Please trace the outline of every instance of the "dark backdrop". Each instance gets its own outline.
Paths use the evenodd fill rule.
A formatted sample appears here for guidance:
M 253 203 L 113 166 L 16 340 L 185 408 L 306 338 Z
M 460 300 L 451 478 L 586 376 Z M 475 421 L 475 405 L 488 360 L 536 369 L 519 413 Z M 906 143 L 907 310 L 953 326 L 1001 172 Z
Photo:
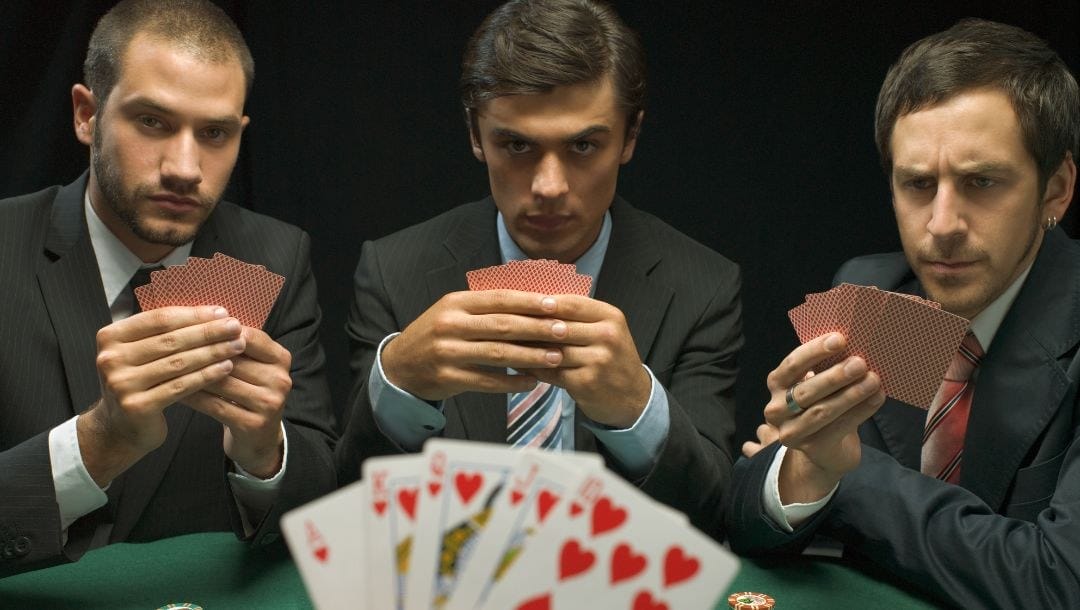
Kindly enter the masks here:
M 739 385 L 740 438 L 751 434 L 766 399 L 763 377 L 796 342 L 784 312 L 809 292 L 826 288 L 837 265 L 853 255 L 899 249 L 886 184 L 873 144 L 871 112 L 884 71 L 906 45 L 969 14 L 1014 23 L 1045 37 L 1076 73 L 1080 71 L 1080 6 L 1073 0 L 986 3 L 912 2 L 869 3 L 661 2 L 616 2 L 621 15 L 643 36 L 650 65 L 650 91 L 644 131 L 633 162 L 623 170 L 618 190 L 627 198 L 742 265 L 746 346 Z M 256 81 L 247 109 L 251 119 L 229 195 L 236 202 L 301 226 L 312 235 L 314 265 L 325 315 L 323 332 L 337 404 L 343 404 L 349 384 L 343 326 L 351 294 L 351 276 L 363 240 L 383 235 L 488 193 L 485 170 L 470 154 L 456 96 L 459 57 L 468 34 L 498 1 L 277 2 L 221 1 L 247 37 L 256 61 Z M 113 2 L 46 2 L 23 0 L 0 5 L 0 197 L 28 192 L 75 178 L 86 166 L 87 153 L 73 137 L 69 90 L 81 77 L 81 65 L 92 24 Z M 1063 223 L 1076 236 L 1076 213 Z

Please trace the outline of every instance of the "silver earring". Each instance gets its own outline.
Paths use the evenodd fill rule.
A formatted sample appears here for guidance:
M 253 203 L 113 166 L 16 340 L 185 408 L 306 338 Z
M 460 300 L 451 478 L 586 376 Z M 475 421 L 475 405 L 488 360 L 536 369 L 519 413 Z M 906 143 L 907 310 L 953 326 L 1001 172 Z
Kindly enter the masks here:
M 1054 216 L 1049 216 L 1046 220 L 1044 227 L 1044 231 L 1051 231 L 1056 227 L 1058 223 L 1058 219 Z

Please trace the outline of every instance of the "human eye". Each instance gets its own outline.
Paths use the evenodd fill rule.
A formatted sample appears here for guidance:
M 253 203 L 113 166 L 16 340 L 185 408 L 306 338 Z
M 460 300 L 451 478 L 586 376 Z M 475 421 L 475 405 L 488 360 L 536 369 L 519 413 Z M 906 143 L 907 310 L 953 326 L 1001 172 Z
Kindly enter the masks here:
M 979 189 L 987 189 L 992 187 L 996 185 L 997 181 L 991 178 L 983 176 L 975 176 L 969 181 L 973 186 Z
M 150 115 L 140 115 L 136 117 L 137 123 L 142 127 L 151 130 L 158 130 L 162 129 L 166 126 L 161 120 L 154 116 Z
M 587 140 L 579 140 L 573 142 L 571 147 L 573 152 L 580 155 L 587 155 L 593 153 L 598 147 L 594 142 Z
M 531 146 L 528 141 L 520 140 L 509 140 L 504 145 L 504 146 L 508 152 L 514 155 L 518 155 L 527 153 L 531 151 Z
M 212 142 L 219 143 L 226 141 L 229 137 L 230 133 L 227 129 L 217 126 L 212 126 L 203 130 L 203 134 L 204 138 Z

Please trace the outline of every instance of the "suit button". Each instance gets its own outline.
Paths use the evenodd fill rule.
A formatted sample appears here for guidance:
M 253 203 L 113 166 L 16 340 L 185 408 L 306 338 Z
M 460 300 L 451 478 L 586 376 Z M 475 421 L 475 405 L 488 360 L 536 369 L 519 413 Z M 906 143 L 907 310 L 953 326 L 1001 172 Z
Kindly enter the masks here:
M 0 549 L 0 555 L 4 559 L 13 559 L 15 556 L 15 545 L 13 541 L 9 541 L 4 544 L 3 549 Z
M 24 556 L 30 553 L 32 545 L 30 539 L 25 536 L 20 536 L 14 540 L 14 551 L 17 556 Z

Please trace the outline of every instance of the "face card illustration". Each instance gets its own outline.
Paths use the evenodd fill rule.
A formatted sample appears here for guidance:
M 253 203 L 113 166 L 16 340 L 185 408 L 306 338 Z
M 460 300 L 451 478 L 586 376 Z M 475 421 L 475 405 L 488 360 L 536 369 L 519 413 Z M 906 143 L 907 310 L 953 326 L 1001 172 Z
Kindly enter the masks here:
M 444 439 L 432 439 L 425 444 L 423 456 L 427 460 L 421 484 L 423 497 L 419 518 L 425 527 L 417 532 L 411 568 L 406 584 L 405 610 L 425 610 L 442 607 L 456 583 L 458 575 L 470 560 L 477 540 L 491 518 L 498 496 L 523 453 L 508 452 L 506 446 Z
M 603 463 L 599 456 L 587 454 L 556 454 L 528 451 L 508 479 L 505 490 L 496 500 L 494 515 L 477 542 L 471 559 L 459 575 L 458 582 L 445 608 L 449 610 L 471 610 L 478 607 L 484 602 L 491 587 L 514 569 L 532 544 L 540 544 L 547 531 L 546 526 L 559 520 L 560 508 L 588 474 L 602 471 Z
M 368 588 L 365 578 L 368 572 L 362 507 L 367 503 L 367 487 L 365 482 L 357 482 L 282 515 L 281 524 L 282 532 L 314 606 L 319 610 L 336 610 L 374 608 L 365 603 Z
M 418 528 L 418 509 L 423 496 L 420 489 L 422 472 L 426 460 L 421 454 L 367 459 L 362 466 L 363 480 L 367 482 L 369 498 L 364 510 L 367 527 L 367 558 L 370 608 L 401 610 L 404 606 L 405 580 L 411 568 L 414 538 Z

